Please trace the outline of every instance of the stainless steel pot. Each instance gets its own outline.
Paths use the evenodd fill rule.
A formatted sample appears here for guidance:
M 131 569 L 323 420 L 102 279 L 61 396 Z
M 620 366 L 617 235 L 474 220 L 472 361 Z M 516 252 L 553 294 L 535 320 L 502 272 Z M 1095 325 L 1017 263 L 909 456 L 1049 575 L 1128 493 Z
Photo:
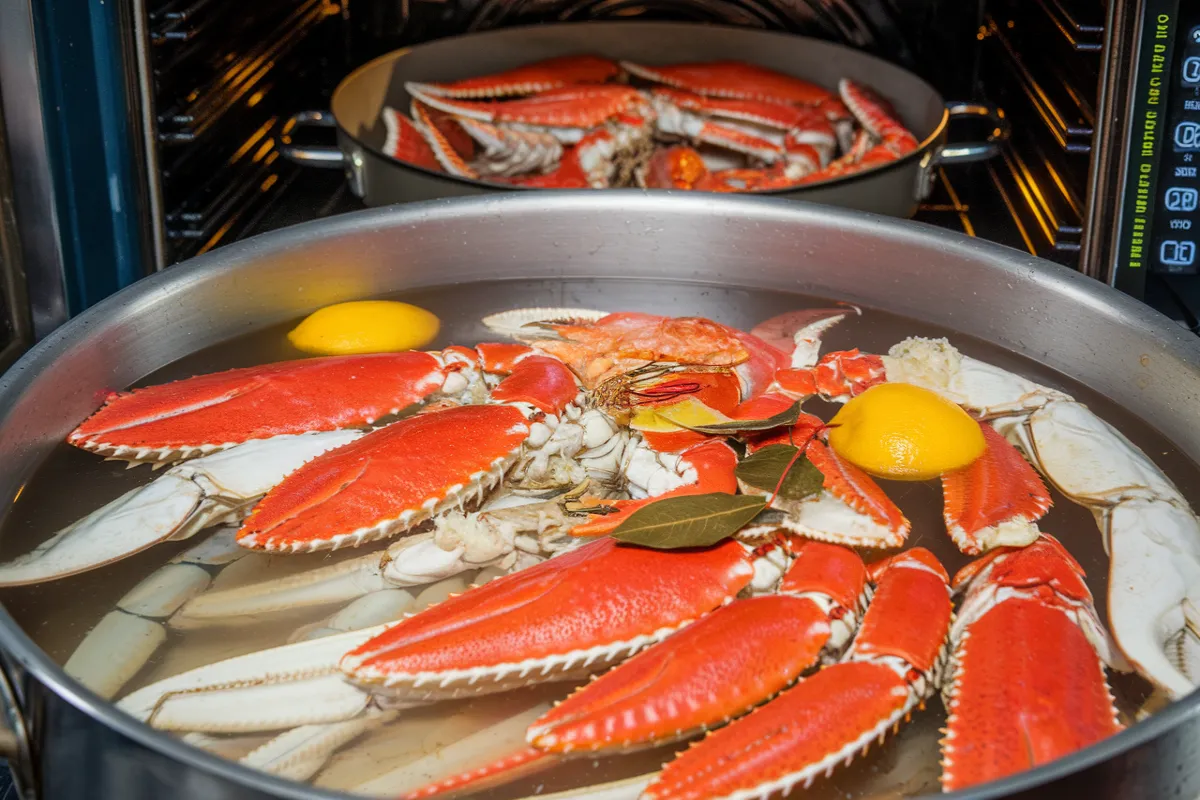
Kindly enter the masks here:
M 382 151 L 385 136 L 380 118 L 384 105 L 407 112 L 412 100 L 404 89 L 404 82 L 450 81 L 492 73 L 553 56 L 586 53 L 653 64 L 732 59 L 752 63 L 809 80 L 835 91 L 839 78 L 852 78 L 872 86 L 893 102 L 900 116 L 921 143 L 916 151 L 893 163 L 822 184 L 762 193 L 909 218 L 929 192 L 936 168 L 991 158 L 998 152 L 998 140 L 1007 136 L 1007 124 L 1000 110 L 976 103 L 947 102 L 922 79 L 892 64 L 850 48 L 796 35 L 733 27 L 671 22 L 597 22 L 533 26 L 458 36 L 389 53 L 359 68 L 340 83 L 332 97 L 331 111 L 308 111 L 295 115 L 284 128 L 282 154 L 298 163 L 345 169 L 351 190 L 371 206 L 457 196 L 537 190 L 503 186 L 450 176 L 393 159 Z M 957 118 L 989 119 L 995 129 L 987 142 L 947 145 L 948 123 Z M 336 127 L 339 147 L 300 147 L 291 141 L 296 127 Z
M 0 379 L 0 496 L 15 497 L 38 464 L 95 405 L 99 391 L 128 384 L 185 355 L 253 329 L 294 318 L 324 304 L 423 287 L 505 278 L 644 278 L 807 293 L 853 301 L 956 329 L 1062 371 L 1155 425 L 1194 461 L 1200 454 L 1200 341 L 1146 307 L 1088 278 L 1019 252 L 926 226 L 825 207 L 751 198 L 696 195 L 670 196 L 616 191 L 512 194 L 372 210 L 297 226 L 231 246 L 145 279 L 71 321 L 42 342 Z M 82 798 L 236 800 L 334 798 L 331 794 L 274 779 L 187 746 L 134 721 L 68 678 L 5 613 L 0 613 L 0 696 L 11 731 L 1 739 L 29 799 L 78 800 Z M 1196 798 L 1200 793 L 1200 693 L 1195 693 L 1145 722 L 1062 761 L 953 798 Z

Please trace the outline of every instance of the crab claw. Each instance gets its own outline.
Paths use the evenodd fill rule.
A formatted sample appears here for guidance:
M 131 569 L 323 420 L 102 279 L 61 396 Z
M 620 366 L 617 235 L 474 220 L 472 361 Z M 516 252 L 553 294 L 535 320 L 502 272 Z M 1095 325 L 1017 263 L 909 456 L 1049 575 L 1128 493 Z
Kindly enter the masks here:
M 1039 535 L 1036 523 L 1051 507 L 1050 495 L 1038 475 L 1015 448 L 988 424 L 981 423 L 987 448 L 984 454 L 969 466 L 943 476 L 944 516 L 948 533 L 963 553 L 977 555 L 999 546 L 1025 546 L 1035 541 Z
M 254 549 L 297 552 L 351 546 L 400 533 L 495 486 L 517 460 L 535 428 L 529 417 L 559 413 L 577 397 L 576 381 L 561 363 L 542 356 L 522 359 L 491 394 L 497 404 L 463 406 L 424 413 L 383 427 L 302 467 L 268 493 L 249 516 L 238 535 L 240 545 Z
M 543 338 L 556 338 L 555 326 L 564 325 L 587 325 L 609 316 L 611 312 L 578 308 L 532 307 L 508 310 L 489 315 L 482 319 L 482 324 L 495 334 L 527 341 Z
M 933 691 L 932 674 L 952 617 L 946 573 L 928 551 L 916 548 L 872 567 L 877 589 L 854 643 L 843 660 L 816 673 L 744 717 L 707 736 L 669 763 L 642 796 L 651 800 L 680 800 L 707 797 L 765 798 L 778 791 L 811 784 L 814 779 L 865 750 L 873 740 L 882 739 Z
M 620 74 L 619 66 L 611 60 L 592 55 L 574 55 L 546 59 L 501 72 L 447 83 L 425 83 L 411 84 L 425 94 L 458 99 L 478 99 L 510 97 L 535 94 L 575 84 L 601 84 Z
M 775 377 L 777 388 L 786 394 L 800 399 L 816 396 L 831 402 L 845 402 L 884 380 L 886 374 L 883 360 L 878 355 L 863 353 L 856 349 L 826 353 L 812 368 L 791 368 L 779 370 Z
M 1122 730 L 1096 647 L 1105 648 L 1105 635 L 1094 610 L 1081 567 L 1054 538 L 1046 535 L 1024 549 L 998 551 L 966 567 L 954 581 L 966 594 L 952 633 L 951 678 L 945 691 L 949 716 L 943 746 L 943 787 L 949 792 L 1022 772 L 1075 751 Z
M 137 462 L 174 461 L 214 452 L 248 441 L 285 435 L 361 426 L 404 409 L 450 387 L 465 388 L 461 376 L 431 353 L 409 352 L 305 359 L 214 373 L 108 396 L 104 406 L 68 435 L 68 443 L 113 458 Z
M 771 506 L 787 514 L 781 524 L 790 531 L 814 539 L 856 547 L 900 547 L 906 540 L 912 524 L 883 491 L 866 473 L 843 459 L 825 444 L 812 436 L 813 424 L 801 419 L 802 428 L 795 437 L 796 441 L 809 441 L 804 452 L 808 459 L 824 476 L 823 490 L 798 502 L 776 497 Z
M 429 93 L 418 84 L 406 83 L 406 88 L 413 97 L 426 105 L 460 118 L 472 119 L 487 123 L 517 123 L 543 129 L 553 134 L 564 144 L 577 144 L 587 131 L 602 124 L 618 114 L 642 107 L 645 101 L 638 91 L 627 86 L 613 85 L 575 85 L 551 90 L 529 97 L 503 102 L 458 100 Z
M 791 358 L 790 368 L 803 369 L 814 367 L 818 362 L 822 335 L 850 314 L 861 315 L 861 310 L 854 306 L 847 304 L 837 308 L 812 308 L 786 312 L 763 321 L 751 329 L 750 333 L 766 343 L 775 347 Z
M 150 483 L 129 492 L 56 534 L 31 552 L 0 565 L 0 586 L 22 585 L 66 577 L 111 563 L 161 542 L 185 539 L 208 527 L 238 519 L 252 503 L 308 461 L 363 436 L 357 429 L 271 438 L 249 442 L 172 467 Z

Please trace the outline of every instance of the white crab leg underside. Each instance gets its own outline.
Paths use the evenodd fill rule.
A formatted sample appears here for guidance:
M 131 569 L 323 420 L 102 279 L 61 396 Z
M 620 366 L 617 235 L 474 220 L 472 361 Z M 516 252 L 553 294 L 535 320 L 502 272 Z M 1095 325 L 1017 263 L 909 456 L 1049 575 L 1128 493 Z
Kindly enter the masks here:
M 318 455 L 356 439 L 363 434 L 356 429 L 285 436 L 250 442 L 172 467 L 150 483 L 129 492 L 63 530 L 28 553 L 0 566 L 0 586 L 20 585 L 65 577 L 108 564 L 164 541 L 185 539 L 210 526 L 237 518 L 255 501 L 290 473 Z
M 345 656 L 341 665 L 351 679 L 374 691 L 407 700 L 429 700 L 457 698 L 527 685 L 529 676 L 537 676 L 539 680 L 571 680 L 585 677 L 665 639 L 692 621 L 688 620 L 678 626 L 665 628 L 627 640 L 516 662 L 464 669 L 408 673 L 391 672 L 374 667 L 366 667 L 363 663 L 378 654 L 369 652 Z
M 232 621 L 239 617 L 256 617 L 263 614 L 343 603 L 392 586 L 382 575 L 380 563 L 386 559 L 385 553 L 378 552 L 313 570 L 243 586 L 210 592 L 191 599 L 171 621 L 172 627 L 183 628 Z
M 860 513 L 829 491 L 822 491 L 797 503 L 788 503 L 780 505 L 787 513 L 781 522 L 782 526 L 790 531 L 809 538 L 850 546 L 871 547 L 898 547 L 904 544 L 906 531 L 894 531 L 865 514 Z
M 1111 552 L 1108 601 L 1109 620 L 1114 636 L 1132 662 L 1175 697 L 1187 696 L 1200 682 L 1200 566 L 1200 525 L 1193 514 L 1165 501 L 1135 499 L 1120 504 L 1109 513 L 1107 522 Z
M 343 654 L 388 629 L 394 622 L 365 629 L 264 650 L 200 667 L 163 680 L 128 695 L 116 704 L 121 710 L 159 729 L 219 733 L 237 733 L 286 729 L 308 724 L 332 723 L 353 719 L 369 707 L 371 696 L 344 680 L 336 665 Z
M 1058 401 L 1043 406 L 1031 414 L 1023 425 L 1012 431 L 1009 438 L 1016 438 L 1016 443 L 1062 492 L 1074 501 L 1086 505 L 1110 505 L 1129 498 L 1157 498 L 1186 505 L 1178 490 L 1144 453 L 1114 428 L 1078 402 Z
M 365 714 L 357 719 L 344 722 L 302 726 L 286 731 L 263 744 L 241 758 L 240 763 L 277 776 L 299 781 L 308 780 L 321 769 L 336 750 L 361 735 L 389 721 L 396 716 L 396 711 L 384 711 Z

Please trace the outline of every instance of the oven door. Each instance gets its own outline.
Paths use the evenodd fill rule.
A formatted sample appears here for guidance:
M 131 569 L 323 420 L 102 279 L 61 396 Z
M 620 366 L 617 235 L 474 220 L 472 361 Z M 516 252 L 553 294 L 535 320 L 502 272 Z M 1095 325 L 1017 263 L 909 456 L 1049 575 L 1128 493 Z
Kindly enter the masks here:
M 18 243 L 10 157 L 2 107 L 0 102 L 0 371 L 5 370 L 32 342 L 29 308 L 29 301 Z

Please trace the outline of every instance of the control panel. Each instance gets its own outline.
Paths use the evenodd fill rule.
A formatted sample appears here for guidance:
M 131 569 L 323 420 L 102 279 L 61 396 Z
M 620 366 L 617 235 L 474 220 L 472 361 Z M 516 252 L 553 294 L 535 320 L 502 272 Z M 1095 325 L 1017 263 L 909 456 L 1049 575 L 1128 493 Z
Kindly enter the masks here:
M 1173 276 L 1200 276 L 1200 3 L 1196 0 L 1145 0 L 1132 107 L 1132 128 L 1121 220 L 1121 238 L 1113 284 L 1136 296 L 1143 296 L 1147 272 Z
M 1156 271 L 1177 274 L 1200 274 L 1200 18 L 1179 26 L 1180 35 L 1175 44 L 1175 66 L 1169 87 L 1162 164 L 1160 171 L 1160 208 L 1155 214 L 1151 237 L 1151 268 Z

